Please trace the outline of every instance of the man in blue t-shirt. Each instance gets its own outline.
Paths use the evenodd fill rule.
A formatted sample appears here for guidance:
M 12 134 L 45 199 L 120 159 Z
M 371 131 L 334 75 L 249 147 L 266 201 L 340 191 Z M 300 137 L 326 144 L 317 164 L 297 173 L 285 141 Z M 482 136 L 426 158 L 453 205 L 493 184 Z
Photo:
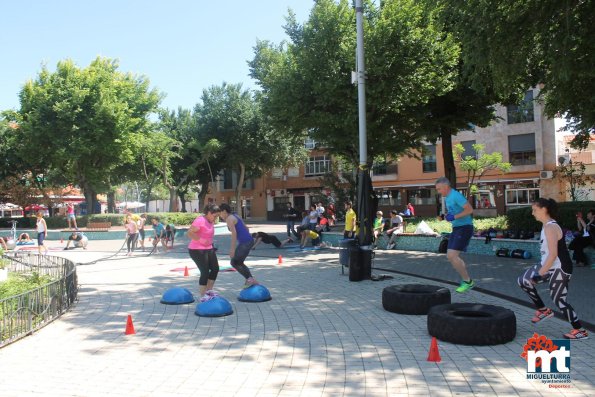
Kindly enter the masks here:
M 473 233 L 473 217 L 472 219 L 473 208 L 464 196 L 460 193 L 452 188 L 449 179 L 442 177 L 437 180 L 435 184 L 437 192 L 444 198 L 447 210 L 446 214 L 442 215 L 444 220 L 451 222 L 453 229 L 448 241 L 447 257 L 453 267 L 463 279 L 456 292 L 462 293 L 467 291 L 474 287 L 475 283 L 470 277 L 467 271 L 465 263 L 460 257 L 460 253 L 466 250 Z

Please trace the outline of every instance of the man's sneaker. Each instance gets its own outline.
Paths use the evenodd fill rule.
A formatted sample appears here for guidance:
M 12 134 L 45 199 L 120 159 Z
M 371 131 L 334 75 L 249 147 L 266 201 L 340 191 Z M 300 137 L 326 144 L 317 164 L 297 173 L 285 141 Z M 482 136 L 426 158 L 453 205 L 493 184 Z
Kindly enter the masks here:
M 459 293 L 463 293 L 475 287 L 475 283 L 472 279 L 468 282 L 463 280 L 460 285 L 455 291 Z
M 588 339 L 588 334 L 586 330 L 582 329 L 574 329 L 567 334 L 563 334 L 566 339 L 578 340 L 584 340 Z
M 212 298 L 219 296 L 219 294 L 213 290 L 209 290 L 204 293 L 208 296 L 210 296 Z
M 531 321 L 532 321 L 532 323 L 536 324 L 543 320 L 551 317 L 554 316 L 554 312 L 549 308 L 544 309 L 546 310 L 538 310 L 536 311 L 534 316 Z
M 250 287 L 254 285 L 258 285 L 259 284 L 253 277 L 249 277 L 251 278 L 246 279 L 246 281 L 243 287 L 243 289 L 249 288 Z
M 391 243 L 387 245 L 387 250 L 392 250 L 395 246 L 395 244 L 393 243 Z

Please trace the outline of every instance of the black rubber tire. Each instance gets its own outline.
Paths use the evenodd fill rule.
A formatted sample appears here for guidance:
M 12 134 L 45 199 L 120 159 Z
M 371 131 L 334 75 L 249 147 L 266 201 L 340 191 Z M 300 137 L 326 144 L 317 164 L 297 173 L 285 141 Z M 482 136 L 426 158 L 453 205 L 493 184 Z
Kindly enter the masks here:
M 506 343 L 514 340 L 516 333 L 516 318 L 514 312 L 508 309 L 497 306 L 473 303 L 455 303 L 435 306 L 428 312 L 427 325 L 429 334 L 440 340 L 456 344 L 469 345 L 494 345 Z
M 425 315 L 434 306 L 443 304 L 447 304 L 451 302 L 451 294 L 448 288 L 431 285 L 413 284 L 405 284 L 401 285 L 395 285 L 384 288 L 382 294 L 382 300 L 383 308 L 388 311 L 401 314 L 416 315 Z

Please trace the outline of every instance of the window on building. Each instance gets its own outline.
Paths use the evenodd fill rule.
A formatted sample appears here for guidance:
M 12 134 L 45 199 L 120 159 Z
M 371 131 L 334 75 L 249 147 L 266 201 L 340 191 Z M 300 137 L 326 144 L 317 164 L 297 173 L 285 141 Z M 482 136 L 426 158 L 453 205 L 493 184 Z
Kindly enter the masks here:
M 527 165 L 536 164 L 535 136 L 534 132 L 530 134 L 514 135 L 508 137 L 509 153 L 509 162 L 513 165 Z
M 291 177 L 298 177 L 299 175 L 299 168 L 295 167 L 289 167 L 288 170 L 288 176 Z
M 527 91 L 523 100 L 520 104 L 516 105 L 507 105 L 507 116 L 508 124 L 512 124 L 528 122 L 534 122 L 534 113 L 533 94 L 533 90 Z
M 462 154 L 462 158 L 464 159 L 467 157 L 472 157 L 476 159 L 477 157 L 477 153 L 473 146 L 473 145 L 477 144 L 475 140 L 470 140 L 468 141 L 462 141 L 461 143 L 462 147 L 463 145 L 464 151 Z
M 407 190 L 407 202 L 416 205 L 432 205 L 437 203 L 437 193 L 435 188 L 421 188 L 419 189 L 413 189 Z
M 254 189 L 254 179 L 250 178 L 246 178 L 244 181 L 242 188 L 245 189 L 250 190 Z
M 304 145 L 305 149 L 314 149 L 316 146 L 316 142 L 314 139 L 310 138 L 306 138 L 304 142 Z
M 271 177 L 277 179 L 281 178 L 283 174 L 283 170 L 280 168 L 273 168 L 271 172 Z
M 397 207 L 397 206 L 401 205 L 401 199 L 399 190 L 385 190 L 383 191 L 377 191 L 376 193 L 379 199 L 378 205 L 381 206 Z M 389 214 L 384 214 L 387 215 Z
M 372 169 L 373 176 L 374 175 L 386 175 L 387 173 L 387 165 L 386 161 L 381 161 L 383 162 L 374 162 Z
M 273 200 L 274 211 L 281 212 L 286 212 L 287 210 L 287 203 L 289 203 L 290 202 L 288 197 L 274 197 Z
M 230 170 L 224 170 L 223 173 L 223 189 L 226 190 L 230 190 L 234 188 L 233 177 L 233 172 Z
M 325 155 L 321 156 L 316 156 L 310 157 L 306 163 L 305 170 L 305 176 L 316 176 L 324 174 L 330 170 L 330 159 Z
M 383 175 L 396 175 L 398 172 L 398 167 L 397 163 L 390 162 L 385 160 L 386 161 L 375 162 L 373 165 L 372 171 L 374 176 Z
M 423 173 L 433 172 L 437 172 L 436 151 L 436 145 L 426 145 L 424 150 L 423 157 Z
M 540 196 L 539 187 L 535 184 L 518 184 L 514 185 L 506 185 L 506 206 L 523 205 L 530 205 L 537 200 Z
M 239 175 L 234 171 L 228 170 L 224 170 L 222 177 L 223 186 L 223 190 L 230 190 L 235 189 L 238 183 Z M 245 178 L 242 188 L 250 190 L 254 188 L 254 180 L 251 178 Z

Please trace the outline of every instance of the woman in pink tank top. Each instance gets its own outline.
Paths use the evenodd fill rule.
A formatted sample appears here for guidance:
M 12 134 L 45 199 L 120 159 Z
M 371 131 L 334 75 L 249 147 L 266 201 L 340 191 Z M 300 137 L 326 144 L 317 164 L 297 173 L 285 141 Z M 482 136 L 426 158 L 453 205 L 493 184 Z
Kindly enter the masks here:
M 218 295 L 213 290 L 214 285 L 219 271 L 219 267 L 216 252 L 213 246 L 214 229 L 214 225 L 219 215 L 220 210 L 218 206 L 213 204 L 209 204 L 203 209 L 203 214 L 194 220 L 187 233 L 190 240 L 188 247 L 190 257 L 194 261 L 200 272 L 199 287 L 200 297 L 201 303 L 210 299 Z

